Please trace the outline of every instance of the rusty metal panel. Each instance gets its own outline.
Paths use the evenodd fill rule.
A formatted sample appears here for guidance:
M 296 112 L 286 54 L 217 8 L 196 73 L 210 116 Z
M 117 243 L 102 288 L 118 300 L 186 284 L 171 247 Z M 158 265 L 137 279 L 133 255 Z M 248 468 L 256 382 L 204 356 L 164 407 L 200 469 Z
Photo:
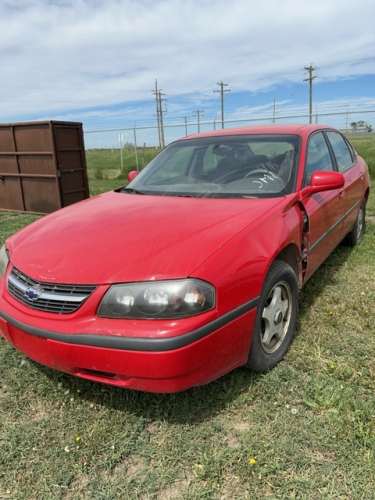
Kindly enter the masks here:
M 15 137 L 16 151 L 23 152 L 53 152 L 53 136 L 51 133 L 51 123 L 32 123 L 34 124 L 16 125 L 14 127 L 14 133 Z
M 3 125 L 5 126 L 0 126 L 0 151 L 6 151 L 11 152 L 16 151 L 15 146 L 13 135 L 12 127 L 9 125 Z
M 23 200 L 21 184 L 20 179 L 13 177 L 0 177 L 0 201 L 1 199 L 0 209 L 3 210 L 24 211 L 24 207 Z M 1 161 L 0 163 L 0 172 L 1 170 Z
M 55 130 L 54 134 L 55 138 L 56 154 L 60 177 L 61 195 L 63 207 L 89 197 L 89 190 L 87 172 L 86 160 L 84 152 L 83 131 L 81 126 L 67 126 L 63 124 L 55 124 Z
M 88 179 L 83 137 L 82 124 L 75 122 L 38 122 L 20 123 L 0 125 L 0 210 L 8 210 L 38 213 L 48 213 L 89 197 Z
M 81 140 L 81 127 L 65 126 L 61 124 L 55 124 L 55 132 L 56 148 L 59 150 L 75 148 L 79 149 L 82 147 Z
M 37 154 L 19 154 L 18 157 L 18 164 L 20 173 L 27 174 L 43 174 L 55 176 L 55 166 L 52 154 L 47 155 Z
M 39 213 L 45 214 L 46 213 L 50 213 L 61 208 L 56 184 L 54 180 L 45 178 L 31 179 L 26 177 L 22 179 L 22 187 L 24 195 L 24 204 L 26 212 Z
M 7 210 L 11 210 L 22 211 L 24 207 L 21 182 L 17 175 L 19 171 L 18 168 L 17 156 L 14 154 L 16 150 L 15 145 L 13 131 L 11 125 L 0 127 L 0 152 L 7 152 L 8 154 L 4 155 L 0 154 L 0 208 Z

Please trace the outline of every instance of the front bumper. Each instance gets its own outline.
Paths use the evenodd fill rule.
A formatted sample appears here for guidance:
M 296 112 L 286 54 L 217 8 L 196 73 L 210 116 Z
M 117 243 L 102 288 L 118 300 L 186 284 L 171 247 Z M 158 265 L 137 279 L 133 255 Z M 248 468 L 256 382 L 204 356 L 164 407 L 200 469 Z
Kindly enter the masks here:
M 6 301 L 0 283 L 0 334 L 9 342 L 26 355 L 35 361 L 51 368 L 86 379 L 127 388 L 151 392 L 177 392 L 193 386 L 205 384 L 246 363 L 250 346 L 258 299 L 253 300 L 230 312 L 205 324 L 181 334 L 182 321 L 178 322 L 179 334 L 157 338 L 154 331 L 148 336 L 129 336 L 112 334 L 109 322 L 107 331 L 76 333 L 61 332 L 50 326 L 59 324 L 56 320 L 52 322 L 34 313 L 28 318 L 21 306 L 11 297 Z M 78 331 L 82 324 L 72 318 L 68 323 L 70 332 Z M 144 320 L 150 327 L 155 329 L 155 322 Z M 67 331 L 67 319 L 64 319 L 65 329 Z

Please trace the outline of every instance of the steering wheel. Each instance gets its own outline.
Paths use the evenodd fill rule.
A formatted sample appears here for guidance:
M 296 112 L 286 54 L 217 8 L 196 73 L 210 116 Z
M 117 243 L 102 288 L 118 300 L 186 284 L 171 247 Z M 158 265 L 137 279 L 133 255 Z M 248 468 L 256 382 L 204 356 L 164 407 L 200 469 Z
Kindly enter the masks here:
M 234 179 L 234 180 L 243 178 L 241 174 L 244 168 L 240 168 L 242 169 L 229 170 L 231 171 L 225 173 L 219 177 L 215 179 L 214 180 L 215 183 L 221 183 L 227 179 L 228 178 L 230 183 L 233 177 Z

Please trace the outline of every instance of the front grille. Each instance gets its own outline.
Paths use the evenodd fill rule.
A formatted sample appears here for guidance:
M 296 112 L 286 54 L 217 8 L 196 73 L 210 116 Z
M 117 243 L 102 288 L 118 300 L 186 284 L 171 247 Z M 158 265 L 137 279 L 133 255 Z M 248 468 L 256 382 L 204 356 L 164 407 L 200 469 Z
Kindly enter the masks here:
M 72 313 L 78 309 L 96 288 L 96 285 L 70 285 L 39 282 L 27 276 L 14 267 L 13 268 L 8 279 L 8 291 L 16 300 L 33 309 L 48 312 L 62 314 Z

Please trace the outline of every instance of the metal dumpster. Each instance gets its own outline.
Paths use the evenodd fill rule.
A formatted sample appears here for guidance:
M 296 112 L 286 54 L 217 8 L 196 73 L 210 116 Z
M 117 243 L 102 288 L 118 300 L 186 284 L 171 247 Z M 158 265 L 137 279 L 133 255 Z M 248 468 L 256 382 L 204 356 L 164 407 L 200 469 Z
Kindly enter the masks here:
M 89 197 L 89 192 L 82 124 L 75 122 L 50 121 L 7 124 L 0 124 L 0 210 L 46 214 Z

